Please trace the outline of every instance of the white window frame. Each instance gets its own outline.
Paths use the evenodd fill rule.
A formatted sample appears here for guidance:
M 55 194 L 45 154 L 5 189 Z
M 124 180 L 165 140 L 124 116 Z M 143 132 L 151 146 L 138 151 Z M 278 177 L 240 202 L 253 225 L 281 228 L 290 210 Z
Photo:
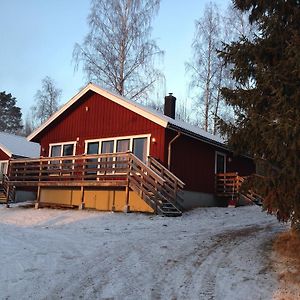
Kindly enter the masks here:
M 49 146 L 49 152 L 48 156 L 49 158 L 62 157 L 70 157 L 74 156 L 76 152 L 76 148 L 77 142 L 75 141 L 71 141 L 67 142 L 55 143 L 50 143 Z M 71 155 L 65 156 L 61 155 L 63 154 L 63 146 L 65 145 L 69 145 L 72 144 L 74 145 L 73 150 L 73 154 Z M 52 152 L 52 147 L 55 146 L 61 146 L 61 151 L 60 156 L 55 156 L 53 157 L 51 156 Z M 53 173 L 52 176 L 56 176 L 60 175 L 60 173 Z M 74 165 L 74 160 L 70 159 L 73 163 Z M 48 164 L 51 164 L 51 161 L 48 161 Z M 69 169 L 74 169 L 74 166 L 73 166 Z M 52 168 L 56 165 L 53 164 L 53 166 L 51 166 Z M 69 175 L 66 173 L 62 175 Z M 62 168 L 56 168 L 59 170 Z M 60 159 L 60 163 L 62 162 Z
M 227 169 L 227 154 L 223 152 L 215 151 L 215 174 L 217 174 L 217 156 L 219 155 L 224 157 L 224 173 L 226 173 Z
M 76 152 L 76 146 L 77 142 L 75 141 L 71 141 L 69 142 L 54 143 L 50 143 L 49 146 L 49 152 L 48 157 L 53 157 L 51 156 L 52 152 L 52 147 L 55 146 L 61 146 L 61 152 L 59 157 L 63 157 L 63 146 L 66 145 L 72 144 L 74 145 L 73 150 L 73 152 L 72 156 L 74 156 Z
M 9 160 L 0 160 L 0 164 L 6 164 L 3 171 L 4 171 L 3 175 L 7 175 L 8 169 Z M 0 182 L 1 180 L 3 178 L 0 178 Z
M 133 152 L 133 140 L 137 138 L 147 138 L 147 143 L 146 162 L 144 163 L 147 163 L 149 155 L 150 155 L 150 148 L 151 134 L 140 134 L 142 135 L 123 136 L 106 138 L 96 139 L 85 140 L 85 150 L 84 154 L 87 155 L 88 143 L 98 142 L 99 144 L 98 150 L 98 154 L 101 154 L 102 144 L 102 142 L 109 141 L 113 141 L 114 143 L 113 149 L 113 153 L 117 153 L 117 141 L 120 140 L 128 140 L 129 138 L 129 150 L 127 150 Z M 115 157 L 114 160 L 115 162 Z M 115 172 L 114 170 L 113 173 Z
M 129 151 L 133 152 L 133 140 L 137 138 L 147 138 L 147 146 L 146 161 L 147 161 L 150 154 L 150 148 L 151 134 L 140 134 L 142 135 L 123 136 L 113 137 L 107 138 L 95 139 L 85 140 L 85 150 L 84 154 L 88 155 L 87 154 L 87 151 L 88 143 L 94 142 L 98 142 L 99 143 L 98 154 L 101 154 L 102 142 L 107 141 L 112 141 L 114 142 L 113 153 L 117 153 L 117 141 L 120 140 L 124 140 L 129 139 Z

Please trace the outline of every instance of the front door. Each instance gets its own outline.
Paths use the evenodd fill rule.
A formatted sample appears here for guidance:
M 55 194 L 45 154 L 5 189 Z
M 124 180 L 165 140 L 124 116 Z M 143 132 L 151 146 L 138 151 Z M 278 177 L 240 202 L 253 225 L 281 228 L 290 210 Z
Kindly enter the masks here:
M 222 173 L 226 173 L 226 154 L 220 152 L 216 152 L 215 159 L 215 173 L 218 174 Z

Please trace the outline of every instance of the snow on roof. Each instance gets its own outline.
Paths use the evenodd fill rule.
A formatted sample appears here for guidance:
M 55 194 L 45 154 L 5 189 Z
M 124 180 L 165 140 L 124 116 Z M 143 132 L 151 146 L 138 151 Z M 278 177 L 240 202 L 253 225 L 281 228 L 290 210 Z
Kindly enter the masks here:
M 0 132 L 0 147 L 5 153 L 11 157 L 11 156 L 34 157 L 39 157 L 40 153 L 40 145 L 36 143 L 27 141 L 28 140 L 24 137 L 15 135 L 3 132 Z
M 89 91 L 92 91 L 103 96 L 112 101 L 142 116 L 165 128 L 170 128 L 175 130 L 182 131 L 196 138 L 200 138 L 207 142 L 211 142 L 220 144 L 224 144 L 225 141 L 220 137 L 209 133 L 203 130 L 198 127 L 185 122 L 179 120 L 175 120 L 157 111 L 131 100 L 125 98 L 110 91 L 104 89 L 92 83 L 90 83 L 78 93 L 59 110 L 54 114 L 43 124 L 32 133 L 27 139 L 31 141 L 50 124 L 59 116 L 71 106 L 85 94 Z

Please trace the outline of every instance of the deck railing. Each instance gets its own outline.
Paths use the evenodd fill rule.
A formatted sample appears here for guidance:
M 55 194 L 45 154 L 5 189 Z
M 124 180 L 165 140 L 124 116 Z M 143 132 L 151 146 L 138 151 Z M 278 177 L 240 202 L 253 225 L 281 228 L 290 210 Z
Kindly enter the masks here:
M 22 185 L 37 185 L 40 183 L 62 182 L 63 183 L 70 182 L 93 181 L 116 179 L 125 179 L 127 175 L 129 166 L 129 159 L 130 153 L 116 153 L 112 154 L 88 155 L 57 157 L 51 157 L 35 159 L 19 159 L 10 161 L 8 176 L 11 184 Z
M 237 202 L 242 198 L 244 202 L 254 203 L 260 205 L 263 201 L 263 197 L 252 190 L 242 189 L 242 185 L 246 182 L 248 177 L 239 176 L 237 172 L 229 173 L 216 174 L 216 193 L 217 197 L 222 197 L 233 200 Z
M 216 192 L 217 196 L 224 196 L 228 195 L 229 196 L 236 195 L 240 192 L 240 188 L 245 179 L 244 177 L 239 176 L 237 172 L 233 172 L 231 173 L 222 173 L 216 174 Z
M 156 210 L 163 206 L 164 202 L 171 202 L 176 206 L 176 199 L 178 191 L 185 185 L 170 172 L 165 171 L 161 165 L 152 161 L 152 167 L 155 163 L 156 168 L 152 168 L 144 163 L 130 152 L 123 152 L 121 153 L 114 153 L 94 155 L 83 155 L 63 157 L 51 157 L 35 159 L 19 159 L 10 161 L 8 178 L 9 177 L 8 185 L 13 186 L 70 186 L 121 186 L 126 187 L 126 191 L 130 188 L 139 193 L 142 198 L 151 206 Z

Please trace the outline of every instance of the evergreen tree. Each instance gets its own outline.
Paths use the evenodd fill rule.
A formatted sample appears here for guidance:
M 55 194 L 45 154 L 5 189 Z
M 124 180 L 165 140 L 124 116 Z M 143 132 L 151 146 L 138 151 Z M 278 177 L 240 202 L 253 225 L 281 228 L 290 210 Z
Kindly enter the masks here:
M 234 4 L 237 9 L 249 13 L 249 22 L 257 24 L 259 32 L 254 39 L 250 40 L 243 36 L 237 41 L 225 46 L 220 55 L 224 58 L 225 64 L 233 64 L 232 75 L 237 83 L 234 89 L 223 88 L 222 92 L 227 102 L 234 107 L 236 115 L 235 123 L 230 124 L 221 123 L 221 128 L 227 133 L 230 146 L 237 151 L 246 152 L 253 156 L 257 162 L 258 174 L 252 182 L 253 187 L 265 198 L 264 206 L 269 212 L 276 213 L 279 219 L 285 221 L 289 219 L 296 222 L 300 221 L 300 0 L 259 1 L 243 0 L 234 0 Z
M 22 115 L 21 110 L 20 108 L 16 106 L 16 98 L 13 97 L 10 93 L 8 94 L 7 95 L 5 91 L 4 92 L 0 92 L 0 131 L 8 132 L 9 133 L 16 133 L 22 129 Z

